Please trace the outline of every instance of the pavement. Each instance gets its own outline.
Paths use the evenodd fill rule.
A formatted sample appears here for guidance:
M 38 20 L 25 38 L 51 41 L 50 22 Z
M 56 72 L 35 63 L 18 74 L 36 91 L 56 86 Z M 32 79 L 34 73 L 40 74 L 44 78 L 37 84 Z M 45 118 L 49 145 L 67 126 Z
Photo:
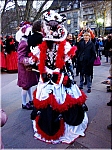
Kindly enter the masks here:
M 107 92 L 106 88 L 107 84 L 102 84 L 101 82 L 106 80 L 109 75 L 109 69 L 110 65 L 109 63 L 105 63 L 105 57 L 103 56 L 102 55 L 101 66 L 94 66 L 94 75 L 92 87 L 92 91 L 91 93 L 87 93 L 87 88 L 88 87 L 84 86 L 84 91 L 87 96 L 87 100 L 86 103 L 89 109 L 87 113 L 89 120 L 88 126 L 85 132 L 85 136 L 77 138 L 73 143 L 69 144 L 50 144 L 34 139 L 33 134 L 32 122 L 30 118 L 30 116 L 31 110 L 23 110 L 21 107 L 21 88 L 17 86 L 17 73 L 12 74 L 6 73 L 1 73 L 1 107 L 5 110 L 7 115 L 8 115 L 8 119 L 6 123 L 1 129 L 1 135 L 5 150 L 6 149 L 110 149 L 112 148 L 111 141 L 111 130 L 108 130 L 107 127 L 111 122 L 111 106 L 107 106 L 107 102 L 109 102 L 110 98 L 111 92 Z M 78 86 L 79 84 L 79 77 L 78 75 L 75 79 L 77 83 Z M 33 87 L 33 91 L 35 88 L 37 87 Z

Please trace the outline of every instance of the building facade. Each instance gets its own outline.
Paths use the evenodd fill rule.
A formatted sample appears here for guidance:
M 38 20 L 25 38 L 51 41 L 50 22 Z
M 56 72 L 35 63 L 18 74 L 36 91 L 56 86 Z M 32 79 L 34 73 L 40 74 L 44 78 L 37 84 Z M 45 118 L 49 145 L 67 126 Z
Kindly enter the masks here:
M 97 37 L 98 36 L 103 36 L 107 34 L 112 32 L 112 19 L 111 21 L 112 15 L 112 2 L 110 1 L 84 1 L 76 0 L 74 1 L 63 1 L 62 5 L 61 5 L 60 9 L 56 10 L 57 12 L 61 13 L 65 13 L 67 17 L 67 21 L 66 21 L 65 25 L 68 31 L 69 32 L 75 35 L 77 35 L 80 30 L 85 27 L 86 28 L 90 28 L 95 31 Z M 108 31 L 107 33 L 107 29 L 109 29 Z
M 60 9 L 55 10 L 57 11 L 57 12 L 62 14 L 66 14 L 67 19 L 64 25 L 65 25 L 66 28 L 68 32 L 73 34 L 74 35 L 78 35 L 80 28 L 79 26 L 80 22 L 80 1 L 77 0 L 73 1 L 67 0 L 69 1 L 63 1 L 63 3 L 61 5 Z

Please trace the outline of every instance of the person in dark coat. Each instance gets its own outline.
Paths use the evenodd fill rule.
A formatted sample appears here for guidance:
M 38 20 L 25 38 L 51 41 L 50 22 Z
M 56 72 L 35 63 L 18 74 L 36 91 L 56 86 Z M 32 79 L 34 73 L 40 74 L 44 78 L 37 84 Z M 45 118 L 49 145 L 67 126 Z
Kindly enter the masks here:
M 43 39 L 42 27 L 41 22 L 40 20 L 36 20 L 33 24 L 32 29 L 32 34 L 28 36 L 28 43 L 29 51 L 31 47 L 33 48 L 38 45 L 42 43 Z M 32 68 L 36 69 L 37 71 L 38 69 L 38 65 L 37 67 L 35 63 L 33 66 L 32 64 Z M 37 76 L 38 80 L 40 75 L 39 73 L 40 72 L 35 72 Z
M 41 22 L 42 21 L 38 21 L 38 20 L 34 22 L 32 28 L 32 32 L 33 34 L 28 36 L 28 44 L 29 48 L 30 46 L 34 47 L 37 46 L 37 45 L 42 43 L 43 35 L 41 31 L 42 31 Z
M 107 39 L 106 39 L 104 48 L 106 60 L 107 64 L 108 63 L 109 53 L 110 48 L 112 48 L 112 36 L 110 35 L 108 35 Z
M 79 88 L 82 89 L 83 89 L 84 76 L 86 77 L 87 83 L 87 88 L 88 88 L 87 92 L 89 93 L 91 92 L 91 88 L 92 82 L 91 76 L 93 73 L 93 67 L 94 61 L 96 57 L 95 49 L 95 45 L 90 39 L 90 34 L 89 32 L 85 32 L 84 35 L 84 40 L 80 41 L 77 46 L 78 46 L 77 55 L 77 64 L 79 69 L 80 75 L 80 83 Z

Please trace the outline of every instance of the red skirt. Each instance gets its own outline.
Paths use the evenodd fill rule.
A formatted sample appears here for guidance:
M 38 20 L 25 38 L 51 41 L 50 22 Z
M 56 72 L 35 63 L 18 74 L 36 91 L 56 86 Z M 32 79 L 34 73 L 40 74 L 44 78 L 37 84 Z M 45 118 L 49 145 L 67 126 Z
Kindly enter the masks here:
M 4 52 L 0 52 L 0 68 L 2 69 L 6 69 L 6 58 Z
M 17 56 L 17 52 L 12 51 L 11 53 L 6 55 L 6 63 L 7 71 L 10 72 L 17 72 L 18 70 L 18 65 Z

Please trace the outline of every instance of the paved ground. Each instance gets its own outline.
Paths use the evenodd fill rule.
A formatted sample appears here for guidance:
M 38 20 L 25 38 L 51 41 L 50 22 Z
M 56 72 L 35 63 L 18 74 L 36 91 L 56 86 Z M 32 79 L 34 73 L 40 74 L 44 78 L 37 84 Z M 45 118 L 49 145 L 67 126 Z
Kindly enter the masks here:
M 85 85 L 84 90 L 88 98 L 86 104 L 88 105 L 89 111 L 87 112 L 89 120 L 88 128 L 87 129 L 85 133 L 85 137 L 81 137 L 75 140 L 75 142 L 69 145 L 67 144 L 56 144 L 56 145 L 44 143 L 44 142 L 37 140 L 34 139 L 33 134 L 32 123 L 30 119 L 30 115 L 31 111 L 29 110 L 22 110 L 21 107 L 21 90 L 17 85 L 17 73 L 13 74 L 3 73 L 1 75 L 1 106 L 6 112 L 8 116 L 8 120 L 4 127 L 2 127 L 1 131 L 2 139 L 6 150 L 7 149 L 111 149 L 111 131 L 107 129 L 107 125 L 111 123 L 111 107 L 106 105 L 107 102 L 109 102 L 111 93 L 106 91 L 106 86 L 108 85 L 102 84 L 100 83 L 105 80 L 106 80 L 109 75 L 109 63 L 105 63 L 105 58 L 103 57 L 101 66 L 95 66 L 94 69 L 94 76 L 92 88 L 92 92 L 91 93 L 87 93 L 86 91 L 87 89 Z M 77 84 L 79 84 L 79 77 L 80 76 L 76 77 Z M 35 88 L 34 86 L 33 91 Z

